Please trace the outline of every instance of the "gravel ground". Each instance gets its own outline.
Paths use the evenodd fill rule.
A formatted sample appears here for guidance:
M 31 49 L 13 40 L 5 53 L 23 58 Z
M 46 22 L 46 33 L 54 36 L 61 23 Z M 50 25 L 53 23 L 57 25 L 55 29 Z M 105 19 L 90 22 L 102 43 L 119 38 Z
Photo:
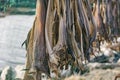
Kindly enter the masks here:
M 1 69 L 6 66 L 9 65 L 14 67 L 15 66 L 19 64 L 24 64 L 25 62 L 25 58 L 26 52 L 24 48 L 25 47 L 21 47 L 22 42 L 24 41 L 30 28 L 31 28 L 34 20 L 34 15 L 9 15 L 3 18 L 0 18 L 0 69 Z

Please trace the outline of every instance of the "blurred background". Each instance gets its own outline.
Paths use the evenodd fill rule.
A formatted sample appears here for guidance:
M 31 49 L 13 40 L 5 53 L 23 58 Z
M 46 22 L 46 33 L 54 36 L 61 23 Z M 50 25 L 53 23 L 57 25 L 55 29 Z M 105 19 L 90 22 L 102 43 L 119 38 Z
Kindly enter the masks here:
M 15 65 L 23 64 L 25 63 L 26 51 L 24 47 L 25 46 L 21 47 L 21 45 L 24 41 L 26 38 L 28 32 L 32 26 L 34 20 L 35 14 L 36 0 L 0 0 L 0 69 L 1 69 L 8 65 L 13 67 L 17 66 Z

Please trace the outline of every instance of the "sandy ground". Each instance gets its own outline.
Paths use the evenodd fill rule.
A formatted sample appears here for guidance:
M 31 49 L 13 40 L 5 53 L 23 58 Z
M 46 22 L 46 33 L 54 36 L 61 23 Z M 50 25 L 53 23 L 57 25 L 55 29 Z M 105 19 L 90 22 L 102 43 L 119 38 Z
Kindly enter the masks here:
M 6 66 L 9 65 L 14 67 L 15 66 L 19 64 L 24 64 L 25 62 L 25 58 L 26 52 L 24 48 L 25 47 L 21 47 L 22 42 L 24 41 L 30 28 L 31 28 L 34 20 L 34 15 L 10 15 L 3 18 L 0 18 L 0 69 L 1 69 Z

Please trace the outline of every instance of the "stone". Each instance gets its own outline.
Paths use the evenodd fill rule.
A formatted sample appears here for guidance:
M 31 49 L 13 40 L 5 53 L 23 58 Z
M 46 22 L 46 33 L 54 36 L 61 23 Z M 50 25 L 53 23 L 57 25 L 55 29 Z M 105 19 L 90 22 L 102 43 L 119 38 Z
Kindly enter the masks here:
M 60 74 L 61 72 L 61 77 L 67 77 L 71 75 L 72 74 L 71 70 L 71 66 L 69 64 L 68 69 L 65 69 L 65 65 L 63 70 L 61 70 Z
M 120 64 L 120 59 L 116 62 Z
M 120 44 L 120 37 L 118 37 L 117 39 L 117 43 L 118 41 Z
M 19 79 L 23 80 L 25 72 L 25 70 L 24 72 L 25 66 L 23 65 L 17 65 L 15 68 L 15 73 L 16 71 L 15 78 L 15 79 Z
M 109 57 L 113 56 L 113 53 L 111 49 L 107 49 L 104 51 L 104 55 Z
M 2 71 L 1 76 L 0 75 L 1 80 L 14 80 L 14 73 L 13 69 L 9 66 L 5 67 Z

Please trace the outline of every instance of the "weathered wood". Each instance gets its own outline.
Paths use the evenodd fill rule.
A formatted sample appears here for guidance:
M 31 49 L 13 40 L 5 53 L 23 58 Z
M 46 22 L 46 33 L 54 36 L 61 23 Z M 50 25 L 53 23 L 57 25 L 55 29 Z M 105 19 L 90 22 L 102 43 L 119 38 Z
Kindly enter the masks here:
M 85 69 L 83 62 L 87 59 L 89 62 L 90 60 L 90 54 L 92 51 L 92 44 L 93 42 L 96 38 L 97 32 L 106 39 L 108 39 L 108 32 L 110 36 L 110 32 L 108 30 L 108 29 L 112 29 L 118 25 L 117 18 L 117 16 L 119 12 L 116 11 L 118 7 L 115 3 L 112 9 L 114 10 L 109 9 L 111 8 L 110 7 L 112 0 L 106 0 L 106 2 L 101 4 L 100 0 L 73 0 L 39 0 L 37 1 L 36 12 L 36 18 L 34 23 L 34 27 L 31 30 L 28 36 L 28 44 L 27 53 L 29 53 L 27 59 L 29 64 L 27 68 L 29 69 L 30 67 L 30 71 L 27 71 L 28 74 L 29 72 L 34 74 L 34 80 L 40 80 L 40 76 L 42 72 L 50 76 L 50 72 L 55 73 L 55 77 L 58 79 L 60 76 L 60 70 L 62 70 L 65 65 L 67 69 L 68 64 L 70 64 L 74 67 L 77 67 L 79 70 L 84 71 Z M 90 1 L 95 3 L 94 14 L 92 14 L 92 10 L 91 8 Z M 115 23 L 117 24 L 110 25 L 111 19 L 113 19 L 113 23 L 117 22 Z M 105 4 L 105 11 L 100 9 L 100 6 L 104 7 Z M 102 41 L 102 38 L 98 37 L 100 41 L 100 38 Z M 96 21 L 95 23 L 94 21 L 94 17 Z M 115 14 L 116 12 L 117 14 L 116 16 Z M 95 17 L 92 16 L 94 15 Z M 49 62 L 49 67 L 48 65 Z
M 104 37 L 105 40 L 108 40 L 108 37 L 107 32 L 105 26 L 105 24 L 103 22 L 103 18 L 101 14 L 100 5 L 100 0 L 97 0 L 96 4 L 95 5 L 95 9 L 94 18 L 96 22 L 95 22 L 97 26 L 97 32 L 99 32 L 99 34 L 103 37 Z
M 55 53 L 54 55 L 53 52 L 53 46 L 52 42 L 53 38 L 52 36 L 53 30 L 54 25 L 52 25 L 56 22 L 54 22 L 55 16 L 54 1 L 53 3 L 54 0 L 50 0 L 52 1 L 49 1 L 48 5 L 48 9 L 47 12 L 48 10 L 46 20 L 45 30 L 45 34 L 46 44 L 49 55 L 49 64 L 51 73 L 54 72 L 55 72 L 57 79 L 58 77 L 58 70 L 56 65 L 58 65 L 58 58 Z
M 33 54 L 34 57 L 33 62 L 33 68 L 34 66 L 36 70 L 44 73 L 48 75 L 49 77 L 50 75 L 50 73 L 48 63 L 48 57 L 46 53 L 46 49 L 45 36 L 45 23 L 46 19 L 47 7 L 47 0 L 37 0 L 36 13 L 36 19 L 37 17 L 36 22 L 34 34 L 34 40 L 33 45 L 34 49 L 33 52 L 34 56 Z M 38 76 L 41 76 L 37 74 L 41 74 L 39 73 L 35 74 Z M 36 80 L 40 80 L 38 79 L 36 78 Z
M 75 37 L 71 31 L 71 35 L 70 33 L 71 36 L 71 40 L 72 44 L 75 57 L 76 61 L 76 63 L 82 71 L 83 69 L 84 71 L 84 69 L 82 62 L 83 57 L 84 59 L 84 55 L 81 51 L 81 48 L 80 50 L 75 39 Z M 81 25 L 79 23 L 78 17 L 79 19 L 78 14 L 77 4 L 76 6 L 77 1 L 73 1 L 73 10 L 76 10 L 74 12 L 74 16 L 75 20 L 74 18 L 75 22 L 75 26 L 79 28 L 76 28 L 79 30 L 80 38 L 80 43 L 84 43 L 82 41 L 82 35 L 83 37 L 82 32 Z M 83 45 L 81 45 L 82 50 L 83 49 Z
M 45 38 L 45 22 L 46 18 L 47 4 L 47 0 L 37 0 L 36 11 L 36 19 L 35 19 L 33 27 L 30 32 L 29 45 L 28 43 L 27 54 L 28 52 L 26 67 L 28 69 L 30 69 L 30 71 L 26 71 L 26 73 L 24 79 L 25 80 L 41 80 L 40 78 L 41 72 L 46 73 L 49 77 L 50 73 L 48 65 L 48 57 L 46 53 Z M 33 74 L 33 78 L 32 78 L 26 75 L 29 75 L 29 73 Z M 40 72 L 40 73 L 37 72 L 41 71 Z
M 27 52 L 27 57 L 26 55 L 27 58 L 26 63 L 25 63 L 27 71 L 26 71 L 24 76 L 24 80 L 33 80 L 33 77 L 29 76 L 28 73 L 29 75 L 29 70 L 30 70 L 33 59 L 33 44 L 34 30 L 35 26 L 36 18 L 35 18 L 32 29 L 30 31 L 27 37 L 26 41 L 28 41 L 25 43 L 29 45 L 26 46 Z

